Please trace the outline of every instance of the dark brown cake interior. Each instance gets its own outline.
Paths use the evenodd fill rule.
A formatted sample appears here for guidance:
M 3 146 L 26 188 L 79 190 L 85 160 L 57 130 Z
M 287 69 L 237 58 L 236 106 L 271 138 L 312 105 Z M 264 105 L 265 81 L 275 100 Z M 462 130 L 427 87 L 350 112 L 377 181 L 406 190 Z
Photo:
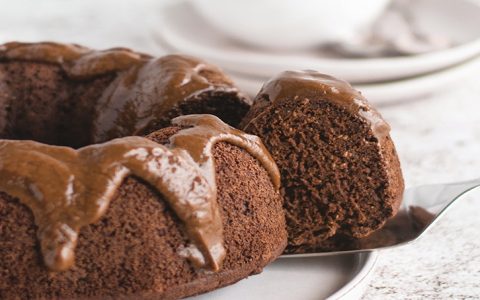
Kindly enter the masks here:
M 94 297 L 103 299 L 136 298 L 168 299 L 182 297 L 203 292 L 232 283 L 259 271 L 282 251 L 286 244 L 286 235 L 280 197 L 273 187 L 268 174 L 253 157 L 240 148 L 227 143 L 217 143 L 214 149 L 219 204 L 221 208 L 227 254 L 222 270 L 217 273 L 196 271 L 187 260 L 177 254 L 178 247 L 185 243 L 186 236 L 178 219 L 158 193 L 136 178 L 128 178 L 121 187 L 104 216 L 100 221 L 81 230 L 76 253 L 76 264 L 72 269 L 57 273 L 49 273 L 43 265 L 36 237 L 36 227 L 30 210 L 19 202 L 4 193 L 0 193 L 0 277 L 0 299 L 12 299 Z M 168 128 L 152 134 L 149 138 L 164 144 L 170 135 L 174 134 L 179 128 Z
M 179 115 L 200 114 L 211 114 L 218 117 L 230 125 L 237 126 L 246 114 L 249 108 L 249 104 L 238 101 L 238 93 L 233 91 L 211 91 L 211 92 L 194 95 L 176 107 L 172 109 L 146 129 L 140 134 L 145 135 L 158 129 L 166 127 L 170 125 L 170 120 Z

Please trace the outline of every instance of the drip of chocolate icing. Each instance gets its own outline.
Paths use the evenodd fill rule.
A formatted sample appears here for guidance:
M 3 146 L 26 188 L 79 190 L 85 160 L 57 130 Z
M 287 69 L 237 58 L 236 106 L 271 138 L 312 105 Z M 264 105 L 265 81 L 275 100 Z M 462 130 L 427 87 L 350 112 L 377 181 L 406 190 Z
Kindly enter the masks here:
M 226 124 L 216 117 L 212 115 L 188 115 L 179 117 L 172 119 L 172 124 L 182 127 L 189 127 L 182 130 L 170 137 L 170 143 L 175 147 L 185 149 L 189 149 L 189 153 L 195 161 L 209 170 L 214 168 L 213 162 L 213 158 L 210 154 L 213 146 L 216 142 L 221 141 L 229 143 L 245 149 L 262 164 L 268 173 L 275 188 L 280 189 L 280 178 L 279 171 L 273 159 L 268 151 L 263 144 L 260 138 L 254 135 L 249 135 Z M 204 175 L 213 187 L 215 185 L 215 179 L 208 174 Z
M 364 96 L 345 81 L 311 70 L 305 71 L 286 71 L 281 73 L 264 84 L 255 101 L 265 101 L 264 105 L 267 106 L 270 102 L 274 102 L 286 99 L 293 100 L 297 98 L 320 99 L 324 99 L 330 101 L 335 104 L 360 117 L 370 124 L 372 132 L 379 141 L 389 135 L 390 127 L 376 110 L 370 106 Z
M 166 113 L 188 99 L 210 91 L 221 91 L 227 93 L 239 93 L 230 80 L 224 76 L 218 68 L 191 57 L 180 55 L 170 55 L 155 59 L 145 54 L 134 52 L 125 48 L 115 48 L 102 51 L 96 51 L 80 46 L 72 44 L 60 44 L 51 42 L 35 43 L 24 43 L 12 42 L 0 46 L 0 62 L 7 61 L 24 61 L 54 64 L 62 68 L 68 78 L 75 80 L 86 80 L 112 73 L 116 73 L 115 79 L 110 83 L 96 103 L 95 114 L 92 119 L 94 129 L 92 133 L 92 141 L 97 143 L 124 136 L 144 134 L 146 130 L 154 127 L 156 121 L 164 119 Z M 248 99 L 241 95 L 239 96 L 249 103 Z
M 193 115 L 175 118 L 172 123 L 186 128 L 181 130 L 170 138 L 171 144 L 164 146 L 142 137 L 125 137 L 75 150 L 68 147 L 52 146 L 30 141 L 0 140 L 0 190 L 17 198 L 32 210 L 38 227 L 37 233 L 45 265 L 53 271 L 67 270 L 74 264 L 74 253 L 80 228 L 98 221 L 106 211 L 116 191 L 126 176 L 133 175 L 143 179 L 160 192 L 183 223 L 192 245 L 181 251 L 197 268 L 208 268 L 216 271 L 220 269 L 225 255 L 223 240 L 223 226 L 216 198 L 215 169 L 212 153 L 213 144 L 222 141 L 232 143 L 244 149 L 259 160 L 270 175 L 275 188 L 279 187 L 279 172 L 269 153 L 258 138 L 244 133 L 225 124 L 215 116 L 207 115 Z

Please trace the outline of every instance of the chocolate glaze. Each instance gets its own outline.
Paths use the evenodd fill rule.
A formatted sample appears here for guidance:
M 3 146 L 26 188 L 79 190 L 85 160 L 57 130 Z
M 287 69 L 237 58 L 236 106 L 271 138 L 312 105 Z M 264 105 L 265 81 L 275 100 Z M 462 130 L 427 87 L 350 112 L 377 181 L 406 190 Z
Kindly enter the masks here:
M 115 48 L 103 51 L 95 51 L 75 44 L 61 44 L 49 42 L 37 43 L 24 43 L 12 42 L 0 46 L 0 61 L 25 61 L 54 64 L 60 66 L 68 77 L 73 80 L 85 80 L 111 73 L 116 73 L 116 77 L 105 90 L 96 104 L 95 115 L 91 117 L 94 127 L 92 134 L 92 142 L 97 143 L 124 136 L 143 134 L 145 130 L 151 128 L 156 121 L 163 118 L 164 114 L 184 101 L 203 93 L 212 91 L 239 94 L 229 79 L 224 76 L 218 68 L 191 57 L 179 55 L 170 55 L 155 59 L 145 54 L 134 52 L 125 48 Z M 240 94 L 238 95 L 246 104 L 251 104 L 249 99 Z
M 138 53 L 126 48 L 114 48 L 103 51 L 97 51 L 75 44 L 63 44 L 51 42 L 29 43 L 12 42 L 0 45 L 0 61 L 26 61 L 48 63 L 59 65 L 64 71 L 69 78 L 81 80 L 102 75 L 109 73 L 127 70 L 134 66 L 144 64 L 153 58 L 149 55 Z
M 222 87 L 216 86 L 206 78 L 204 74 L 215 72 L 219 72 L 216 68 L 191 58 L 177 55 L 171 55 L 150 61 L 141 67 L 133 68 L 117 77 L 115 81 L 105 92 L 98 102 L 94 138 L 95 142 L 107 139 L 113 136 L 135 135 L 142 134 L 146 128 L 151 127 L 153 122 L 159 119 L 170 109 L 182 101 L 208 91 L 219 90 L 226 92 L 233 92 L 237 89 L 227 86 Z M 132 117 L 136 121 L 131 123 Z
M 18 198 L 33 211 L 38 230 L 38 236 L 45 265 L 55 272 L 69 269 L 74 263 L 74 252 L 79 232 L 82 227 L 95 222 L 101 218 L 125 177 L 133 175 L 146 181 L 161 193 L 183 223 L 187 234 L 192 244 L 183 249 L 179 249 L 179 253 L 186 256 L 197 268 L 208 268 L 215 271 L 219 270 L 225 255 L 222 221 L 216 198 L 215 169 L 212 154 L 213 144 L 222 141 L 232 143 L 244 149 L 257 158 L 269 173 L 276 188 L 279 188 L 279 172 L 269 153 L 257 137 L 246 134 L 227 125 L 215 116 L 207 115 L 193 115 L 175 118 L 173 123 L 182 127 L 192 127 L 181 130 L 170 138 L 171 144 L 164 146 L 142 137 L 126 137 L 113 140 L 103 144 L 92 145 L 76 150 L 68 147 L 52 146 L 30 141 L 0 140 L 0 190 Z
M 377 139 L 383 139 L 389 135 L 390 127 L 376 110 L 370 106 L 365 98 L 347 82 L 325 74 L 310 70 L 303 71 L 286 71 L 281 73 L 264 84 L 256 99 L 257 105 L 262 106 L 266 106 L 273 102 L 285 99 L 291 99 L 292 101 L 297 98 L 318 99 L 325 99 L 351 112 L 355 115 L 358 115 L 371 125 L 372 132 Z M 265 102 L 261 105 L 260 100 Z M 245 128 L 247 124 L 241 127 Z

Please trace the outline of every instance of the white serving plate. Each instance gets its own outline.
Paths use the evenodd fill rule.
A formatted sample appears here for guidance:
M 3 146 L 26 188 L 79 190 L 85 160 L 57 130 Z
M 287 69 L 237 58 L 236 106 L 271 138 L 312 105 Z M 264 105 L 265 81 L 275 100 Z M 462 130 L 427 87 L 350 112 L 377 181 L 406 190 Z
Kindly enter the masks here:
M 261 274 L 252 276 L 233 285 L 222 288 L 209 293 L 190 298 L 192 300 L 238 300 L 263 300 L 267 299 L 286 300 L 296 299 L 300 300 L 327 299 L 331 300 L 338 299 L 347 300 L 360 299 L 367 286 L 378 256 L 377 252 L 369 252 L 367 253 L 327 257 L 305 258 L 281 258 L 266 267 Z
M 419 55 L 387 58 L 361 59 L 334 58 L 328 57 L 319 51 L 306 50 L 293 53 L 271 52 L 252 48 L 234 41 L 221 33 L 201 18 L 186 1 L 175 1 L 164 7 L 159 13 L 159 25 L 155 30 L 158 38 L 165 43 L 173 50 L 201 57 L 206 60 L 217 64 L 228 71 L 261 77 L 270 77 L 286 69 L 313 69 L 356 83 L 365 83 L 388 80 L 392 80 L 414 76 L 438 70 L 462 62 L 480 53 L 480 4 L 471 0 L 417 0 L 411 2 L 413 12 L 416 16 L 417 26 L 424 31 L 443 35 L 455 42 L 456 46 L 448 49 Z M 248 23 L 248 15 L 244 20 Z

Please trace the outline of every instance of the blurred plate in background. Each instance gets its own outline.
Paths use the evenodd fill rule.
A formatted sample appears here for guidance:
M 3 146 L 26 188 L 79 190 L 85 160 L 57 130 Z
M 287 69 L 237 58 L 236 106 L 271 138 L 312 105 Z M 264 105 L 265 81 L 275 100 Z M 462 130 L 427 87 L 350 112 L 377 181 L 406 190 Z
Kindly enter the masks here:
M 416 26 L 424 32 L 443 35 L 452 41 L 456 46 L 443 50 L 418 55 L 397 57 L 363 58 L 356 59 L 350 58 L 333 57 L 316 50 L 297 51 L 293 53 L 270 52 L 265 50 L 259 50 L 237 42 L 224 35 L 200 17 L 189 3 L 185 1 L 173 2 L 162 10 L 159 18 L 162 22 L 156 29 L 160 39 L 172 50 L 197 56 L 217 64 L 229 71 L 241 74 L 245 77 L 251 76 L 268 78 L 286 69 L 314 69 L 343 79 L 355 83 L 366 83 L 396 80 L 440 70 L 467 60 L 480 53 L 480 5 L 470 0 L 417 0 L 411 2 L 411 12 L 415 18 Z
M 478 76 L 480 69 L 480 55 L 463 63 L 443 70 L 405 79 L 380 83 L 362 84 L 353 84 L 354 87 L 360 91 L 370 101 L 378 105 L 385 105 L 398 103 L 407 100 L 412 100 L 440 92 L 453 87 L 471 76 Z M 228 73 L 239 87 L 251 96 L 256 95 L 267 78 L 257 78 L 235 73 Z

